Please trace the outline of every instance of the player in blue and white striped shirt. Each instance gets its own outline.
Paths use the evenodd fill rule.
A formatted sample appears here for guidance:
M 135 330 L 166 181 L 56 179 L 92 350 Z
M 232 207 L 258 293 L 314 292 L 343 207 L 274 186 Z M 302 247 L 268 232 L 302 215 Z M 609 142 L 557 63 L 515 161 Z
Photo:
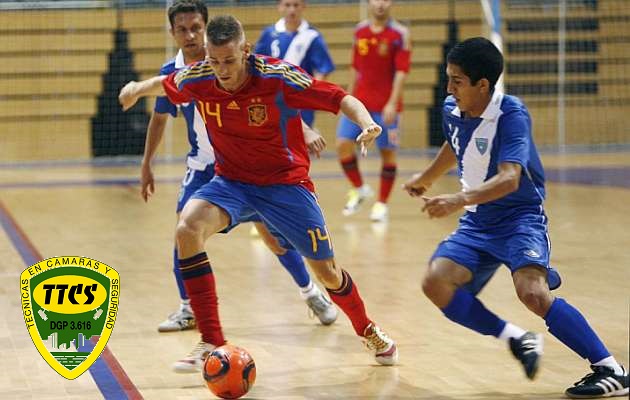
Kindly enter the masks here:
M 579 311 L 564 300 L 550 293 L 561 284 L 559 275 L 549 264 L 550 246 L 543 204 L 545 196 L 543 167 L 532 138 L 530 117 L 527 109 L 518 98 L 500 93 L 494 87 L 503 69 L 503 56 L 492 43 L 482 38 L 473 38 L 457 44 L 447 55 L 448 92 L 452 95 L 445 100 L 443 108 L 443 126 L 446 142 L 426 170 L 413 176 L 403 187 L 413 196 L 422 196 L 424 208 L 430 218 L 444 217 L 465 208 L 458 229 L 441 242 L 431 259 L 423 283 L 424 293 L 450 320 L 482 334 L 495 336 L 506 341 L 515 357 L 521 361 L 528 377 L 533 379 L 538 369 L 539 359 L 542 354 L 542 335 L 527 332 L 493 314 L 476 297 L 500 265 L 504 264 L 510 269 L 519 299 L 533 312 L 544 319 L 550 333 L 580 356 L 590 361 L 593 372 L 565 391 L 569 397 L 586 398 L 628 395 L 628 373 L 613 357 Z M 462 188 L 461 192 L 427 197 L 425 193 L 437 179 L 456 165 Z

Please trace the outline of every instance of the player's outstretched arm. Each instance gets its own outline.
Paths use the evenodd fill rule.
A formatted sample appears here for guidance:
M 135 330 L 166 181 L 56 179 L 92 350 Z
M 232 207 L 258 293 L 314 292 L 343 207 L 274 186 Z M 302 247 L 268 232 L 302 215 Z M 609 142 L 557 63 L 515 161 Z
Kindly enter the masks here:
M 163 75 L 161 76 L 157 76 L 140 82 L 132 81 L 126 84 L 121 90 L 118 97 L 123 110 L 123 112 L 134 106 L 141 97 L 150 96 L 165 96 L 165 92 L 162 85 L 162 81 L 167 77 Z
M 445 142 L 440 149 L 436 156 L 425 171 L 414 174 L 408 181 L 403 184 L 403 189 L 408 192 L 411 196 L 415 197 L 422 196 L 430 187 L 434 182 L 456 165 L 457 161 L 456 157 L 449 144 Z
M 341 110 L 345 115 L 362 129 L 362 133 L 355 140 L 361 144 L 361 152 L 364 157 L 367 153 L 367 147 L 372 144 L 376 138 L 381 133 L 382 129 L 379 125 L 374 122 L 369 112 L 363 104 L 358 99 L 351 95 L 346 95 L 341 102 Z

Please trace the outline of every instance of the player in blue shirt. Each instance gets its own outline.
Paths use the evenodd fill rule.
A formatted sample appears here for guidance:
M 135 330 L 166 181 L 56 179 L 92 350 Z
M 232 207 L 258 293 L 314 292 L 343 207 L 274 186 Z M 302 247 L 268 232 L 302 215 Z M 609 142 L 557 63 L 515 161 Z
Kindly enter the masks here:
M 628 373 L 609 352 L 580 312 L 563 299 L 552 295 L 550 290 L 560 286 L 560 276 L 549 264 L 550 245 L 543 203 L 545 196 L 543 168 L 531 135 L 531 120 L 527 109 L 518 98 L 501 93 L 493 88 L 503 69 L 503 57 L 497 48 L 485 38 L 473 38 L 457 44 L 447 55 L 448 92 L 452 95 L 445 100 L 443 110 L 443 129 L 446 141 L 435 158 L 424 172 L 416 174 L 402 187 L 412 196 L 421 196 L 424 202 L 423 210 L 432 218 L 444 217 L 465 208 L 458 229 L 441 242 L 432 257 L 423 282 L 423 292 L 450 320 L 485 335 L 491 335 L 506 341 L 515 357 L 522 363 L 529 379 L 535 378 L 543 346 L 542 335 L 529 332 L 501 319 L 486 308 L 476 296 L 501 264 L 505 264 L 511 271 L 517 294 L 528 309 L 544 319 L 550 333 L 580 356 L 590 361 L 592 372 L 564 392 L 571 398 L 586 398 L 628 395 Z M 434 182 L 456 165 L 462 186 L 461 192 L 428 197 L 424 195 Z
M 318 80 L 322 80 L 335 69 L 334 65 L 323 37 L 318 31 L 302 18 L 306 0 L 278 0 L 278 10 L 283 17 L 274 24 L 265 28 L 255 46 L 254 53 L 280 58 L 299 66 Z M 301 117 L 309 126 L 313 127 L 314 115 L 313 110 L 301 110 Z
M 164 64 L 160 71 L 160 75 L 167 75 L 191 63 L 203 60 L 205 56 L 205 29 L 208 19 L 207 9 L 201 0 L 177 0 L 168 10 L 171 32 L 179 50 L 175 58 Z M 180 105 L 179 110 L 186 120 L 188 140 L 191 148 L 187 156 L 187 170 L 181 185 L 176 211 L 178 216 L 194 192 L 214 177 L 214 151 L 203 121 L 194 103 Z M 300 288 L 300 294 L 322 323 L 326 325 L 333 323 L 337 316 L 337 310 L 312 281 L 306 269 L 303 259 L 296 250 L 283 248 L 275 237 L 261 224 L 260 229 L 267 245 L 291 275 Z M 165 97 L 158 97 L 148 127 L 144 155 L 141 168 L 141 195 L 146 202 L 154 191 L 154 180 L 151 164 L 163 136 L 166 123 L 169 115 L 176 117 L 178 113 L 178 108 Z M 157 326 L 160 332 L 176 331 L 190 329 L 196 325 L 178 266 L 178 253 L 174 249 L 174 272 L 178 286 L 181 300 L 180 308 Z M 310 135 L 311 150 L 322 150 L 318 135 L 309 130 L 305 135 Z

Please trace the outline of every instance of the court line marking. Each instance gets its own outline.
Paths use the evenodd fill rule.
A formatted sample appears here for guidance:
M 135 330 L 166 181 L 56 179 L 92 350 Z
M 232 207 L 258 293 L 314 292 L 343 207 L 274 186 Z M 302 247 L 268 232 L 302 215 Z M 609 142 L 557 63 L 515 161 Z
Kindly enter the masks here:
M 570 167 L 555 168 L 551 167 L 545 168 L 545 182 L 564 184 L 575 184 L 593 186 L 603 186 L 630 189 L 630 166 L 620 165 L 610 165 L 612 166 Z M 52 187 L 110 186 L 132 186 L 141 184 L 138 177 L 125 177 L 123 178 L 109 178 L 57 180 L 26 182 L 14 182 L 0 183 L 0 189 L 34 189 Z M 311 178 L 316 182 L 320 180 L 343 179 L 344 175 L 340 172 L 324 172 L 320 173 L 311 173 Z M 177 177 L 155 178 L 156 183 L 169 184 L 177 184 L 181 182 L 181 178 Z M 418 170 L 398 170 L 398 176 L 410 176 Z M 380 171 L 363 172 L 364 177 L 372 178 L 380 176 Z M 451 170 L 448 175 L 455 176 L 455 170 Z
M 84 166 L 102 168 L 129 166 L 140 166 L 142 157 L 138 156 L 114 156 L 86 159 L 48 160 L 20 161 L 21 160 L 0 162 L 0 169 L 24 169 L 57 168 Z M 538 150 L 541 155 L 591 154 L 605 154 L 624 153 L 630 151 L 630 143 L 618 143 L 607 145 L 570 145 L 558 150 L 557 146 L 538 146 Z M 430 147 L 423 149 L 399 149 L 397 153 L 402 158 L 433 158 L 437 153 L 440 147 Z M 186 157 L 173 157 L 159 156 L 152 162 L 156 165 L 184 164 Z M 324 151 L 321 155 L 321 159 L 337 159 L 337 154 L 333 151 Z M 371 150 L 366 158 L 379 158 L 378 152 Z

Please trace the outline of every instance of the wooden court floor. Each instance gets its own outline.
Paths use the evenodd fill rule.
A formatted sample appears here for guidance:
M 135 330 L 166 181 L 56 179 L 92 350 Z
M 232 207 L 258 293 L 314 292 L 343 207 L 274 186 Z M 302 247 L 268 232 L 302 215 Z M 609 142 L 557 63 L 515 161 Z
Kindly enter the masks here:
M 545 333 L 545 351 L 541 371 L 536 381 L 528 382 L 503 342 L 468 331 L 446 320 L 421 293 L 420 282 L 428 259 L 438 242 L 456 227 L 456 217 L 432 221 L 420 213 L 420 204 L 406 196 L 397 186 L 391 200 L 391 216 L 388 224 L 374 224 L 368 221 L 369 206 L 349 219 L 341 215 L 347 186 L 333 157 L 314 162 L 313 174 L 334 243 L 338 263 L 353 275 L 371 316 L 399 343 L 400 366 L 378 367 L 352 332 L 349 322 L 342 314 L 334 325 L 325 328 L 309 318 L 292 280 L 258 238 L 249 237 L 249 225 L 210 239 L 206 246 L 216 275 L 224 330 L 230 342 L 250 350 L 257 364 L 257 382 L 246 399 L 341 399 L 514 400 L 563 398 L 563 390 L 588 372 L 588 363 L 572 353 L 546 332 L 544 322 L 530 313 L 517 301 L 507 269 L 501 269 L 481 296 L 486 305 L 501 316 L 525 328 Z M 175 202 L 184 162 L 162 163 L 156 167 L 157 193 L 147 205 L 140 200 L 137 182 L 138 166 L 96 166 L 88 164 L 0 165 L 0 212 L 5 223 L 0 242 L 0 399 L 98 399 L 106 393 L 87 372 L 73 382 L 63 379 L 45 363 L 28 336 L 20 310 L 19 275 L 26 266 L 25 252 L 45 258 L 61 255 L 81 255 L 101 260 L 117 269 L 121 277 L 120 311 L 108 347 L 140 399 L 212 399 L 200 375 L 179 375 L 170 371 L 170 363 L 187 353 L 198 338 L 197 332 L 158 334 L 156 325 L 178 306 L 178 298 L 171 270 Z M 616 358 L 628 366 L 630 271 L 630 153 L 551 155 L 543 157 L 550 177 L 547 206 L 553 248 L 552 259 L 565 281 L 557 293 L 582 310 Z M 405 156 L 400 163 L 399 183 L 429 162 L 427 157 Z M 377 187 L 378 158 L 369 158 L 362 163 L 368 182 Z M 434 194 L 457 190 L 457 179 L 449 175 L 432 189 Z

